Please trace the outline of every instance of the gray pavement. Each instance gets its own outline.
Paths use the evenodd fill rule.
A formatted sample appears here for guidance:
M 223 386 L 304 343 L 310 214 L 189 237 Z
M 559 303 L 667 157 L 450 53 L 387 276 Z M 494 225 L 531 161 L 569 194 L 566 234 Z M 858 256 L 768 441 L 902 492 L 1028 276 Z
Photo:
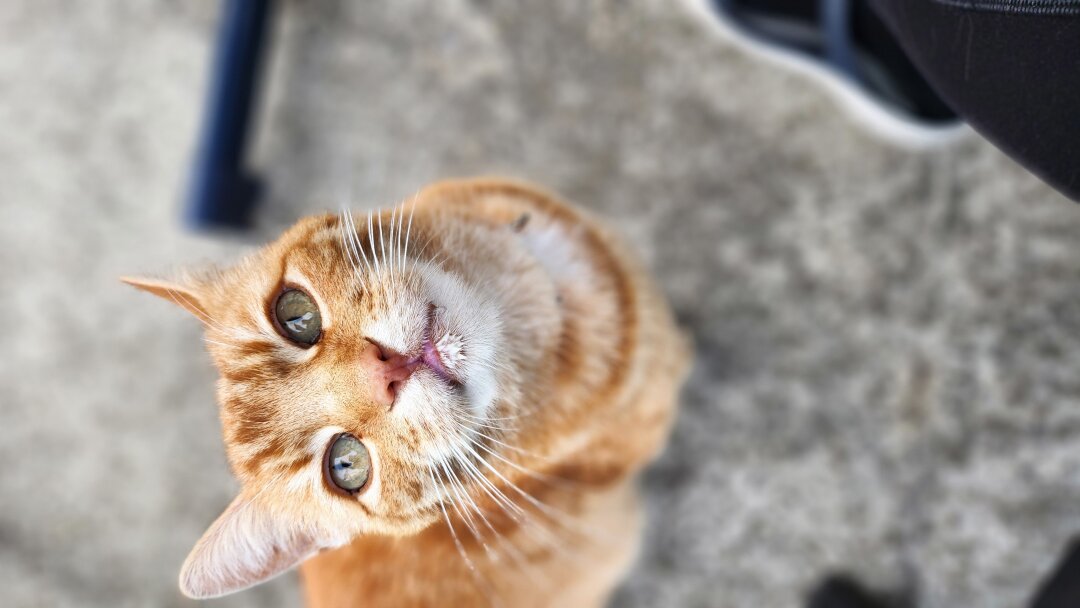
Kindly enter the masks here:
M 351 201 L 359 206 L 392 203 L 439 177 L 502 173 L 541 182 L 609 218 L 642 250 L 696 341 L 697 360 L 673 443 L 644 483 L 651 515 L 646 552 L 614 603 L 620 607 L 794 607 L 819 576 L 840 569 L 931 608 L 1020 606 L 1080 521 L 1080 261 L 1080 211 L 974 135 L 934 152 L 904 152 L 866 135 L 821 90 L 805 79 L 747 57 L 719 38 L 679 1 L 615 0 L 520 2 L 384 2 L 284 2 L 255 160 L 273 182 L 253 242 L 264 241 L 298 216 Z M 216 12 L 213 3 L 10 1 L 0 4 L 0 282 L 5 289 L 0 374 L 0 604 L 7 606 L 183 606 L 174 578 L 187 551 L 236 489 L 226 470 L 213 397 L 213 375 L 195 320 L 115 282 L 118 274 L 167 272 L 183 265 L 234 259 L 250 242 L 185 234 L 178 224 L 178 206 L 197 123 Z M 299 603 L 295 574 L 214 605 L 273 607 Z

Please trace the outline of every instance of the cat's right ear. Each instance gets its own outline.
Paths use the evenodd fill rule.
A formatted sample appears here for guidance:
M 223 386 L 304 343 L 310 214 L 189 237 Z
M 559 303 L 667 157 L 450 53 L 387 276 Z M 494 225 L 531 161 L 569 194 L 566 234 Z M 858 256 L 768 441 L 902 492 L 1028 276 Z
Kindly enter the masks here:
M 209 317 L 198 290 L 193 286 L 179 282 L 153 278 L 132 277 L 127 276 L 119 278 L 122 282 L 175 303 L 202 320 Z
M 182 568 L 179 580 L 180 589 L 187 596 L 194 599 L 205 599 L 223 596 L 258 584 L 285 572 L 314 554 L 325 545 L 318 542 L 315 531 L 292 520 L 257 495 L 241 493 L 209 528 L 190 553 Z

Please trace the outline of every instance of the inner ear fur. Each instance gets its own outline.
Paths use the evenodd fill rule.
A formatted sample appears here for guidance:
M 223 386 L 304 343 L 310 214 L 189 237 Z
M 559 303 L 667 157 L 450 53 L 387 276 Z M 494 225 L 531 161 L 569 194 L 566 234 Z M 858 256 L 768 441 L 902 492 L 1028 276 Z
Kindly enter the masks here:
M 138 289 L 155 295 L 178 305 L 202 320 L 209 318 L 203 299 L 198 288 L 190 283 L 163 279 L 125 276 L 120 278 L 121 281 Z
M 194 599 L 204 599 L 218 597 L 245 589 L 280 575 L 306 559 L 322 548 L 313 533 L 278 511 L 269 508 L 256 499 L 240 494 L 208 529 L 192 550 L 182 567 L 179 579 L 180 590 L 187 596 Z

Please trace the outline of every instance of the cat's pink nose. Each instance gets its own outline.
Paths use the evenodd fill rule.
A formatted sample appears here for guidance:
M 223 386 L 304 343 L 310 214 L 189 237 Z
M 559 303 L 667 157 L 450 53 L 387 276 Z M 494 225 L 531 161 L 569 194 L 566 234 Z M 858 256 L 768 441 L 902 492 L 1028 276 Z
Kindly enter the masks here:
M 379 345 L 369 339 L 360 356 L 360 364 L 370 379 L 372 388 L 372 396 L 378 403 L 387 407 L 393 405 L 400 385 L 409 378 L 419 363 Z

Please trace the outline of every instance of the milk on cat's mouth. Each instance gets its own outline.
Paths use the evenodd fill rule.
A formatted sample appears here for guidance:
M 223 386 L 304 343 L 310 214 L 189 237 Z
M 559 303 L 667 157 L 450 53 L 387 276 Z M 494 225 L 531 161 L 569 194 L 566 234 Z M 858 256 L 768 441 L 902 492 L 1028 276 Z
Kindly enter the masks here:
M 447 334 L 435 341 L 430 334 L 425 340 L 421 357 L 421 361 L 425 364 L 438 376 L 447 382 L 455 385 L 461 383 L 453 371 L 450 370 L 444 362 L 443 349 L 447 349 L 451 335 Z M 457 338 L 457 342 L 460 342 L 460 338 Z
M 503 315 L 500 303 L 485 287 L 471 285 L 462 278 L 433 267 L 424 266 L 421 287 L 416 299 L 402 307 L 402 313 L 407 314 L 415 332 L 409 336 L 407 351 L 421 365 L 431 372 L 425 374 L 432 390 L 439 386 L 448 390 L 447 398 L 468 409 L 472 416 L 484 417 L 499 395 L 500 383 L 497 374 L 503 335 L 502 324 Z
M 419 355 L 415 357 L 411 363 L 422 364 L 426 366 L 437 376 L 445 382 L 454 386 L 462 385 L 461 379 L 455 370 L 461 363 L 463 351 L 463 341 L 460 336 L 450 332 L 438 320 L 436 316 L 438 309 L 434 304 L 430 304 L 427 327 L 424 333 L 424 341 Z

